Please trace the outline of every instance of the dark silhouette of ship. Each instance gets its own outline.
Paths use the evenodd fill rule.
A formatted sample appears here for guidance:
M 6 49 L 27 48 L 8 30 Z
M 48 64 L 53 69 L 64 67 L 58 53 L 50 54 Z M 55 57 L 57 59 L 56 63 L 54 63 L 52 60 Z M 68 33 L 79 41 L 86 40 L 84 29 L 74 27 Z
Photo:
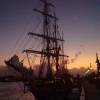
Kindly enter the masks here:
M 7 65 L 13 68 L 20 73 L 21 73 L 21 78 L 24 83 L 27 83 L 30 88 L 30 89 L 35 96 L 36 98 L 36 100 L 67 100 L 68 98 L 68 94 L 70 93 L 73 86 L 72 80 L 71 82 L 72 77 L 68 72 L 67 68 L 65 66 L 65 58 L 68 57 L 68 56 L 64 54 L 64 49 L 63 44 L 64 42 L 63 35 L 64 34 L 59 32 L 59 27 L 57 23 L 58 21 L 58 17 L 57 19 L 56 14 L 51 12 L 51 8 L 55 8 L 55 7 L 50 1 L 46 0 L 40 0 L 43 4 L 43 10 L 33 9 L 36 12 L 40 13 L 43 17 L 43 30 L 40 34 L 38 33 L 29 32 L 28 35 L 34 37 L 32 36 L 37 37 L 42 39 L 42 43 L 43 45 L 41 50 L 40 51 L 38 50 L 27 49 L 22 52 L 26 53 L 27 55 L 31 53 L 41 55 L 40 58 L 39 72 L 37 77 L 34 76 L 34 72 L 31 68 L 29 69 L 23 66 L 23 63 L 19 62 L 19 59 L 17 55 L 15 55 L 9 60 L 4 62 L 7 64 Z M 55 67 L 55 71 L 54 72 L 53 67 Z M 44 69 L 45 71 L 45 76 L 44 73 Z

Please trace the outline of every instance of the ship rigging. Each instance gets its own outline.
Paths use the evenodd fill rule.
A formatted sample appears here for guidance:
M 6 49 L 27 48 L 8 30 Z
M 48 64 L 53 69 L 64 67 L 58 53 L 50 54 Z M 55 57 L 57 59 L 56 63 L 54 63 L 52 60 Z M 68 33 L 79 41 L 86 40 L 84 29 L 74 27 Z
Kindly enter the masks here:
M 53 8 L 55 8 L 51 1 L 45 0 L 40 0 L 43 5 L 43 9 L 41 10 L 35 8 L 35 9 L 32 10 L 34 11 L 41 14 L 42 16 L 42 23 L 43 21 L 42 27 L 42 31 L 39 33 L 32 32 L 28 32 L 29 37 L 33 37 L 40 38 L 42 42 L 40 50 L 28 49 L 23 50 L 23 53 L 26 53 L 27 59 L 28 57 L 28 62 L 30 66 L 30 69 L 28 69 L 24 67 L 22 62 L 19 62 L 19 57 L 15 55 L 9 60 L 7 61 L 4 62 L 22 74 L 22 80 L 27 81 L 29 85 L 31 88 L 31 90 L 38 100 L 44 99 L 48 100 L 48 97 L 50 97 L 50 100 L 58 99 L 63 100 L 67 99 L 68 92 L 71 91 L 72 85 L 71 79 L 72 77 L 68 72 L 67 68 L 65 66 L 65 58 L 68 58 L 68 56 L 64 54 L 64 45 L 63 47 L 64 41 L 63 36 L 63 32 L 59 32 L 58 19 L 55 13 L 50 10 Z M 35 54 L 40 55 L 40 63 L 39 68 L 38 77 L 35 77 L 34 74 L 34 70 L 31 69 L 31 63 L 30 65 L 29 55 L 31 54 Z M 55 70 L 54 72 L 53 68 L 54 66 Z M 44 73 L 45 71 L 45 75 Z M 35 46 L 35 43 L 34 44 Z

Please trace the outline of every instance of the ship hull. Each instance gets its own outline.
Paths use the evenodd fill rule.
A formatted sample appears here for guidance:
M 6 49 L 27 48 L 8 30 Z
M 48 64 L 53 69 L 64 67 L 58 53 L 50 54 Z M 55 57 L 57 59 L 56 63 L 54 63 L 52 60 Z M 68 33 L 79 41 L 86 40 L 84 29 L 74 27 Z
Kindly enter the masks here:
M 37 80 L 36 85 L 34 84 L 32 88 L 32 92 L 34 95 L 36 99 L 37 100 L 67 100 L 68 99 L 68 95 L 71 90 L 72 86 L 71 82 L 70 81 L 65 83 L 66 82 L 61 81 L 63 80 L 58 81 L 58 79 L 56 83 L 53 79 L 53 81 L 46 81 L 44 82 L 40 81 L 42 82 L 38 81 Z

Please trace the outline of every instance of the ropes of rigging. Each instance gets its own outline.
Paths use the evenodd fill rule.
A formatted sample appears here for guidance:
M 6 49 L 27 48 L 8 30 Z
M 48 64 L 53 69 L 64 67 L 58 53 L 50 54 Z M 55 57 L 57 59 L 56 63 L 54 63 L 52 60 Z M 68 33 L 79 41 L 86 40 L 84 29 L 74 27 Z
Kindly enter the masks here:
M 37 38 L 33 38 L 36 39 L 32 42 L 33 45 L 31 45 L 31 47 L 30 47 L 32 49 L 33 47 L 35 49 L 39 48 L 41 46 L 41 43 L 39 41 L 41 40 L 38 41 L 36 42 Z M 27 56 L 28 62 L 30 67 L 32 67 L 32 65 L 34 65 L 34 63 L 36 59 L 36 55 L 34 54 L 34 58 L 32 59 L 29 56 Z M 30 36 L 26 43 L 24 45 L 23 47 L 22 50 L 24 50 L 28 46 L 28 44 L 30 44 L 31 41 L 32 41 L 32 39 L 30 39 L 31 37 Z M 32 63 L 32 65 L 31 65 L 30 60 L 31 60 Z M 37 42 L 38 44 L 36 45 Z M 35 45 L 33 43 L 35 43 Z M 24 60 L 25 58 L 23 59 Z M 34 60 L 34 62 L 33 61 Z M 40 23 L 39 23 L 40 24 Z M 35 29 L 36 29 L 36 28 Z M 39 43 L 38 42 L 39 42 Z
M 11 51 L 11 52 L 8 57 L 9 58 L 10 57 L 13 52 L 14 54 L 14 52 L 17 48 L 18 43 L 24 43 L 22 42 L 21 41 L 23 34 L 21 34 L 15 44 L 15 45 Z M 24 31 L 21 33 L 25 33 L 26 28 L 30 23 L 32 21 L 30 20 L 30 22 L 27 22 L 24 28 Z M 39 6 L 40 8 L 39 1 L 36 2 L 38 3 L 34 4 L 38 7 Z M 38 28 L 39 24 L 35 26 L 37 27 L 34 28 L 34 30 Z M 30 19 L 35 18 L 32 16 L 35 14 L 32 14 L 31 18 L 28 19 Z
M 32 54 L 35 55 L 33 57 L 35 58 L 31 59 L 31 57 L 27 56 L 29 65 L 30 65 L 31 68 L 33 64 L 34 66 L 34 63 L 36 59 L 37 55 L 36 54 Z M 39 43 L 36 47 L 35 45 L 31 47 L 37 49 L 38 47 L 38 50 L 41 45 L 41 43 Z M 32 63 L 32 64 L 31 66 L 30 59 Z M 39 41 L 38 40 L 38 42 L 39 42 Z M 36 43 L 37 43 L 37 42 L 36 41 Z M 34 62 L 33 63 L 33 61 L 34 61 Z
M 19 43 L 22 43 L 21 40 L 24 35 L 23 34 L 25 34 L 26 28 L 27 26 L 28 28 L 28 26 L 31 21 L 29 22 L 27 22 L 24 27 L 22 34 L 20 34 L 17 40 L 16 41 L 15 45 L 12 49 L 11 52 L 8 56 L 8 59 L 11 55 L 12 54 L 16 51 L 16 50 L 18 46 Z M 33 15 L 32 15 L 30 19 L 34 18 L 33 17 Z
M 19 36 L 18 40 L 16 41 L 15 45 L 8 56 L 8 58 L 12 56 L 12 54 L 14 54 L 15 51 L 17 53 L 18 47 L 22 47 L 21 44 L 24 43 L 26 41 L 26 35 L 25 35 L 26 28 L 29 25 L 29 23 L 26 24 L 24 28 L 24 31 L 22 32 L 23 34 L 22 34 Z M 38 27 L 40 26 L 40 22 L 36 25 L 36 27 L 34 27 L 34 31 L 37 30 Z M 29 40 L 24 44 L 23 48 L 25 48 L 27 45 L 29 41 Z M 24 37 L 23 40 L 22 37 Z M 32 17 L 33 17 L 33 16 Z M 24 35 L 23 34 L 24 34 Z M 24 36 L 25 36 L 25 37 Z
M 22 43 L 24 43 L 23 47 L 21 48 L 21 50 L 24 50 L 28 45 L 30 43 L 31 39 L 30 39 L 31 37 L 28 38 L 28 40 L 25 42 L 26 38 L 27 38 L 27 34 L 26 37 L 23 39 Z M 36 27 L 34 27 L 34 32 L 39 26 L 40 25 L 40 22 L 38 23 L 38 25 L 36 25 Z M 24 43 L 25 42 L 25 43 Z

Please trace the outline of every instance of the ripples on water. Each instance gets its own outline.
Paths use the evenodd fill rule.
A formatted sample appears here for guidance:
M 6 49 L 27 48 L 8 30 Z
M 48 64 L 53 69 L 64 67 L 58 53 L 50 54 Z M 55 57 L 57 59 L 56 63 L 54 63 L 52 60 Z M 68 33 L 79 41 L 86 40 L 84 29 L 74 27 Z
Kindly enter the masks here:
M 0 82 L 0 100 L 35 100 L 35 99 L 31 92 L 27 91 L 26 92 L 26 93 L 23 92 L 24 88 L 24 84 L 21 82 L 16 82 L 18 83 L 14 82 Z

